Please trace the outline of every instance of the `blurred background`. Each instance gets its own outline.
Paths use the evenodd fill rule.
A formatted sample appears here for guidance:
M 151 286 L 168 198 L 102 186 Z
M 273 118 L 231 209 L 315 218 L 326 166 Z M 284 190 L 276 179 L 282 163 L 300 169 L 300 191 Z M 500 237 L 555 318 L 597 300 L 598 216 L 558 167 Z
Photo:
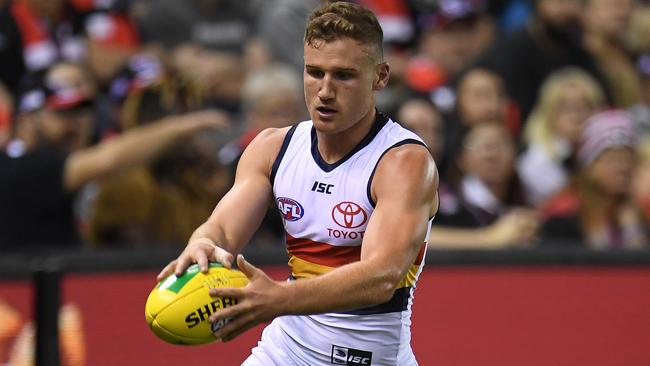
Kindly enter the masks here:
M 378 94 L 378 109 L 424 138 L 440 172 L 440 206 L 428 243 L 427 266 L 418 286 L 413 319 L 415 351 L 422 365 L 650 365 L 650 64 L 650 1 L 638 0 L 356 0 L 376 13 L 385 34 L 385 58 L 391 67 L 390 85 Z M 233 182 L 236 163 L 249 142 L 264 128 L 290 126 L 308 118 L 302 93 L 302 39 L 307 16 L 322 0 L 0 0 L 0 365 L 164 365 L 191 360 L 239 365 L 259 337 L 260 326 L 235 342 L 187 349 L 162 343 L 145 326 L 143 308 L 157 271 L 181 251 L 193 230 L 205 220 Z M 278 280 L 287 277 L 283 224 L 275 208 L 270 206 L 263 224 L 245 252 Z

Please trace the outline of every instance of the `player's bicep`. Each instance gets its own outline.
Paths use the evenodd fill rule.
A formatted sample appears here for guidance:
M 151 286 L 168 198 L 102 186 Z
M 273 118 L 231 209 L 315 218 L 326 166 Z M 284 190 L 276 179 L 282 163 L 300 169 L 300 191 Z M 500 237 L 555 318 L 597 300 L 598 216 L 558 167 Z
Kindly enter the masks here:
M 232 187 L 217 205 L 207 223 L 219 226 L 224 234 L 227 242 L 238 247 L 248 242 L 261 223 L 266 212 L 272 195 L 272 187 L 270 182 L 271 158 L 277 156 L 286 130 L 268 130 L 262 132 L 250 144 L 244 152 L 238 164 L 235 181 Z
M 362 260 L 373 259 L 386 266 L 391 266 L 403 276 L 415 260 L 424 243 L 428 228 L 428 221 L 437 207 L 437 189 L 438 179 L 435 165 L 425 149 L 412 145 L 397 148 L 387 154 L 378 165 L 372 184 L 372 190 L 376 205 L 364 237 L 361 256 Z

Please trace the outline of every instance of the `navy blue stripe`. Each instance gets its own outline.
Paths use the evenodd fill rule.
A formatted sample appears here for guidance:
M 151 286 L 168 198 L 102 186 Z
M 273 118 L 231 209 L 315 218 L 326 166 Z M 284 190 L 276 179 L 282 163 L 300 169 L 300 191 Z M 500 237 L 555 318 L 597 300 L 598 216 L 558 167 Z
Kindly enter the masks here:
M 271 186 L 273 186 L 275 177 L 280 164 L 283 157 L 287 149 L 293 135 L 298 125 L 296 124 L 291 127 L 287 133 L 284 139 L 280 150 L 272 166 L 272 171 L 270 177 Z
M 330 164 L 323 160 L 318 149 L 318 144 L 316 131 L 314 127 L 312 127 L 311 134 L 311 153 L 314 160 L 321 169 L 326 172 L 330 172 L 347 160 L 370 143 L 384 126 L 388 122 L 388 118 L 382 113 L 376 110 L 376 117 L 370 130 L 366 136 L 348 153 L 340 160 L 332 164 Z
M 366 315 L 386 313 L 397 312 L 405 311 L 408 307 L 408 301 L 410 297 L 411 287 L 404 287 L 398 289 L 394 292 L 393 297 L 387 302 L 377 305 L 365 308 L 344 312 L 338 312 L 342 314 L 361 315 Z
M 414 139 L 406 139 L 398 142 L 386 149 L 382 154 L 377 161 L 369 178 L 367 185 L 367 197 L 372 206 L 375 207 L 376 204 L 372 198 L 371 189 L 372 180 L 373 180 L 375 172 L 379 163 L 385 154 L 392 149 L 406 144 L 414 144 L 424 146 L 426 149 L 426 145 L 422 142 L 418 140 Z

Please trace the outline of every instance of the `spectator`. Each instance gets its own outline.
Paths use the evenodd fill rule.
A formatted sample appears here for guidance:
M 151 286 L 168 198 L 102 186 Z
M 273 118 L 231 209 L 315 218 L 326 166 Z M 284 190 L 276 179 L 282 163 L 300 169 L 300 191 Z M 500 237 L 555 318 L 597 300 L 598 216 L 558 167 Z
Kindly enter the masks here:
M 448 118 L 445 141 L 447 150 L 445 154 L 449 159 L 455 155 L 461 144 L 462 139 L 469 129 L 482 123 L 500 123 L 508 126 L 512 135 L 516 137 L 519 121 L 510 122 L 508 110 L 509 106 L 508 99 L 501 77 L 488 69 L 472 68 L 462 75 L 458 83 L 455 110 Z
M 574 67 L 557 70 L 545 81 L 540 92 L 538 101 L 526 124 L 525 139 L 527 147 L 518 162 L 518 170 L 526 191 L 527 200 L 535 206 L 539 205 L 567 184 L 573 172 L 574 152 L 580 142 L 584 122 L 591 114 L 604 107 L 604 95 L 596 80 L 587 73 Z
M 441 0 L 437 11 L 429 15 L 423 14 L 418 18 L 422 31 L 420 38 L 419 53 L 425 56 L 435 65 L 441 69 L 447 80 L 451 79 L 473 61 L 492 41 L 494 34 L 494 28 L 483 1 L 458 0 Z
M 503 78 L 507 92 L 517 104 L 521 114 L 522 120 L 527 120 L 529 114 L 538 98 L 538 91 L 544 80 L 554 71 L 567 66 L 576 66 L 583 69 L 593 75 L 604 85 L 603 80 L 592 57 L 581 45 L 579 30 L 576 28 L 582 8 L 581 0 L 535 0 L 534 5 L 534 13 L 527 25 L 523 28 L 497 40 L 478 60 L 477 66 L 484 67 L 494 71 Z
M 459 82 L 458 87 L 457 109 L 459 119 L 462 125 L 469 128 L 482 123 L 497 122 L 505 122 L 507 115 L 507 97 L 501 77 L 493 72 L 485 69 L 474 68 L 465 73 Z
M 614 105 L 620 108 L 627 108 L 639 102 L 639 83 L 634 63 L 625 47 L 624 38 L 629 28 L 631 15 L 634 8 L 634 0 L 585 0 L 583 21 L 585 30 L 584 37 L 584 44 L 587 50 L 593 55 L 602 74 L 605 78 L 607 87 L 611 94 Z
M 81 89 L 53 77 L 57 72 L 56 65 L 44 75 L 41 83 L 21 95 L 15 129 L 15 136 L 5 152 L 0 153 L 0 209 L 0 248 L 5 251 L 29 249 L 39 245 L 74 246 L 80 243 L 73 215 L 72 204 L 75 194 L 85 183 L 118 170 L 151 160 L 175 142 L 200 130 L 224 126 L 223 116 L 214 112 L 206 112 L 166 119 L 143 128 L 135 129 L 123 136 L 88 148 L 92 111 L 87 107 L 93 102 Z
M 633 124 L 629 115 L 621 110 L 612 110 L 599 113 L 587 120 L 582 137 L 582 143 L 577 153 L 579 167 L 573 181 L 562 191 L 545 205 L 542 211 L 544 221 L 542 229 L 543 243 L 550 245 L 582 245 L 589 248 L 600 249 L 641 248 L 647 245 L 648 224 L 631 192 L 631 182 L 637 161 L 636 140 Z
M 426 144 L 438 166 L 443 159 L 444 145 L 444 121 L 442 116 L 431 102 L 425 99 L 411 99 L 403 103 L 398 112 L 398 120 L 402 125 L 418 135 Z
M 169 150 L 153 159 L 146 165 L 142 165 L 104 179 L 97 185 L 96 194 L 88 205 L 88 239 L 93 245 L 103 247 L 130 247 L 174 246 L 184 243 L 195 227 L 205 220 L 231 183 L 227 168 L 217 160 L 217 151 L 225 140 L 221 135 L 201 134 L 177 143 Z M 157 57 L 152 54 L 143 53 L 134 55 L 112 84 L 112 98 L 121 105 L 121 123 L 124 131 L 129 131 L 151 123 L 168 115 L 177 115 L 199 107 L 206 102 L 202 98 L 202 94 L 194 84 L 179 81 L 179 75 L 167 69 Z
M 471 128 L 463 139 L 462 148 L 457 160 L 460 176 L 456 182 L 452 182 L 452 192 L 440 192 L 440 209 L 436 219 L 438 225 L 443 226 L 472 229 L 493 227 L 481 233 L 493 235 L 476 242 L 477 247 L 484 245 L 522 244 L 532 240 L 537 231 L 537 220 L 533 212 L 523 207 L 524 203 L 514 167 L 515 151 L 515 144 L 511 135 L 503 124 L 495 123 L 482 123 Z M 453 194 L 455 197 L 442 197 L 447 194 Z M 446 201 L 455 204 L 442 204 Z M 471 237 L 476 240 L 477 234 Z
M 454 226 L 446 226 L 437 222 L 431 227 L 428 245 L 432 248 L 448 247 L 453 248 L 495 248 L 526 243 L 529 239 L 529 229 L 525 228 L 530 224 L 530 215 L 519 210 L 514 210 L 496 219 L 494 223 L 487 226 L 475 228 L 461 228 Z M 410 99 L 401 106 L 398 114 L 400 122 L 423 139 L 438 165 L 444 148 L 444 137 L 442 117 L 432 104 L 424 99 Z M 448 184 L 441 178 L 439 185 L 440 212 L 451 212 L 458 209 L 459 204 L 457 198 L 452 192 Z

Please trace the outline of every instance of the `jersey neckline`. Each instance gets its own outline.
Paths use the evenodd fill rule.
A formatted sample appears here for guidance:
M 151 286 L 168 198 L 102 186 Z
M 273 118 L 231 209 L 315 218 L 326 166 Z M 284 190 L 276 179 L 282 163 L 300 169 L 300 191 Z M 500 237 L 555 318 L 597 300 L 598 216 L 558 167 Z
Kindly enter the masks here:
M 331 164 L 326 162 L 322 157 L 318 149 L 318 141 L 315 127 L 312 124 L 311 133 L 311 154 L 316 164 L 325 172 L 330 172 L 352 157 L 352 156 L 365 147 L 375 138 L 381 129 L 385 126 L 389 119 L 381 111 L 376 111 L 375 119 L 371 128 L 367 135 L 349 152 L 342 158 L 336 162 Z

